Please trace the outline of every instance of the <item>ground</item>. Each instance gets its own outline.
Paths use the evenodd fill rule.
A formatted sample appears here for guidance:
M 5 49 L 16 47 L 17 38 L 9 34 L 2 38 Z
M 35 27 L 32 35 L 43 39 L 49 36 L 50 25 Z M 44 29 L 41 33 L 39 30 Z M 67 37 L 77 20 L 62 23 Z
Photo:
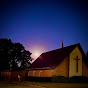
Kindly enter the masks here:
M 2 81 L 4 82 L 0 81 L 0 88 L 88 88 L 88 84 L 83 83 L 79 84 L 81 83 L 46 83 L 40 82 L 42 83 L 38 82 L 20 82 L 22 83 L 15 82 L 11 83 L 13 82 L 6 82 Z

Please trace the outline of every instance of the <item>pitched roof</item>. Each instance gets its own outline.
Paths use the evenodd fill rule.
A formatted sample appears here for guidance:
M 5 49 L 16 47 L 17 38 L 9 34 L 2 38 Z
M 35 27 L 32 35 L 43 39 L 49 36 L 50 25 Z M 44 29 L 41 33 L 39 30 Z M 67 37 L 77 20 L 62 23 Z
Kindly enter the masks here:
M 62 62 L 65 58 L 66 57 L 78 46 L 78 47 L 80 50 L 83 56 L 85 56 L 85 54 L 81 47 L 79 43 L 77 44 L 76 44 L 62 48 L 54 50 L 47 52 L 41 54 L 33 63 L 29 68 L 35 68 L 33 69 L 40 68 L 47 68 L 48 67 L 53 69 L 54 68 Z

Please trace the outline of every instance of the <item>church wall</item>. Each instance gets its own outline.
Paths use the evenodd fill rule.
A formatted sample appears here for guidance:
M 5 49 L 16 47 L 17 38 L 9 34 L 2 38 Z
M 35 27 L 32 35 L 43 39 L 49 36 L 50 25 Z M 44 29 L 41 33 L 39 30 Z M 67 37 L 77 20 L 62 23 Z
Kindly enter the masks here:
M 36 77 L 40 77 L 40 73 L 41 73 L 41 77 L 52 77 L 52 70 L 31 70 L 28 72 L 28 76 Z
M 25 80 L 25 75 L 26 71 L 24 70 L 20 70 L 22 71 L 12 71 L 11 74 L 11 81 L 19 81 L 18 74 L 20 77 L 20 79 L 21 81 Z
M 5 80 L 9 80 L 11 76 L 11 72 L 9 71 L 3 71 L 2 73 L 1 71 L 1 75 Z
M 88 67 L 83 60 L 83 67 L 82 65 L 83 71 L 83 76 L 87 76 L 88 78 Z
M 68 63 L 69 57 L 67 57 L 54 69 L 53 74 L 53 75 L 57 76 L 61 76 L 68 77 L 69 73 L 68 72 L 69 67 L 68 69 Z
M 69 77 L 76 76 L 82 76 L 82 55 L 78 47 L 76 47 L 70 54 L 69 67 Z M 75 60 L 77 57 L 78 55 L 78 59 L 81 59 L 79 60 L 78 61 L 78 73 L 77 70 L 77 61 Z

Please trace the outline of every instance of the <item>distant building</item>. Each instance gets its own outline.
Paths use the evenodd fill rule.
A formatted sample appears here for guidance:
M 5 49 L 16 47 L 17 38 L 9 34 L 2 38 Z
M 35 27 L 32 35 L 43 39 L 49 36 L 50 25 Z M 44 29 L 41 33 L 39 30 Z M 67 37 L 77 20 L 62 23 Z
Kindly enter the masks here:
M 72 46 L 63 47 L 63 43 L 62 45 L 62 48 L 47 52 L 41 54 L 33 63 L 28 70 L 29 70 L 28 75 L 28 76 L 33 77 L 45 77 L 60 76 L 68 77 L 77 76 L 88 76 L 88 67 L 85 60 L 86 60 L 85 58 L 85 54 L 80 44 L 78 43 L 79 44 L 70 45 Z

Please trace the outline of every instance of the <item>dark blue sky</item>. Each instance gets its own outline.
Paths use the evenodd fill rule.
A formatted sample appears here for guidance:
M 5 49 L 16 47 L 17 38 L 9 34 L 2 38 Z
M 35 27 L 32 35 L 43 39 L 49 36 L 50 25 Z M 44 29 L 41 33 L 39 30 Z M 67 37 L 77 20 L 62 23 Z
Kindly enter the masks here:
M 48 51 L 56 49 L 61 48 L 62 39 L 64 42 L 64 46 L 68 46 L 76 43 L 80 43 L 85 53 L 88 51 L 88 6 L 87 0 L 1 0 L 0 3 L 1 3 L 0 12 L 0 38 L 9 38 L 14 42 L 20 42 L 25 48 L 33 53 L 32 49 L 36 50 L 37 48 L 37 51 L 42 49 L 42 52 Z

